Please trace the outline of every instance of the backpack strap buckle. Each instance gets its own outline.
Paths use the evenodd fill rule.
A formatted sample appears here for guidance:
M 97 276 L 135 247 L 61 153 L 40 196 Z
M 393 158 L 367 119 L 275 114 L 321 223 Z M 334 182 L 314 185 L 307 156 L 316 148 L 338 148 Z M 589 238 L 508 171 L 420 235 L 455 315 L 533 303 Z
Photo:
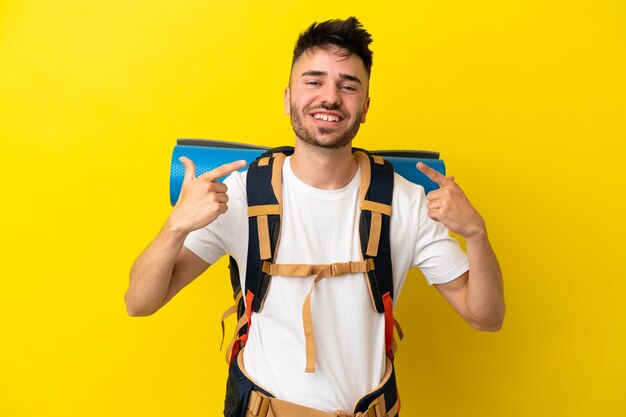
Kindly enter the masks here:
M 334 277 L 335 276 L 337 276 L 350 273 L 351 271 L 351 266 L 349 262 L 341 262 L 343 263 L 338 263 L 330 264 L 330 275 Z
M 258 417 L 266 417 L 268 414 L 269 406 L 270 402 L 270 398 L 255 391 L 251 391 L 250 394 L 247 408 L 253 416 Z

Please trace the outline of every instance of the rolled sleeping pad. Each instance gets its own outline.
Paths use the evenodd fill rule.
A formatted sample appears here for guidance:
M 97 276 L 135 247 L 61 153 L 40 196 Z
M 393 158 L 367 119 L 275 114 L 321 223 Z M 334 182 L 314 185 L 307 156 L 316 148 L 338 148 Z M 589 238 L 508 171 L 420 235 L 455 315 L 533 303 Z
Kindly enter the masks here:
M 184 165 L 178 160 L 182 155 L 192 160 L 196 167 L 196 176 L 214 169 L 224 164 L 239 160 L 246 160 L 248 165 L 264 152 L 271 148 L 267 147 L 225 141 L 198 139 L 178 139 L 172 155 L 170 174 L 170 201 L 173 207 L 178 199 L 184 176 Z M 416 168 L 416 162 L 422 162 L 445 175 L 445 165 L 443 160 L 439 159 L 439 152 L 404 150 L 368 151 L 390 162 L 394 167 L 394 171 L 413 183 L 423 186 L 426 194 L 439 187 Z M 218 179 L 218 181 L 223 181 L 225 177 Z M 245 171 L 247 166 L 239 170 Z

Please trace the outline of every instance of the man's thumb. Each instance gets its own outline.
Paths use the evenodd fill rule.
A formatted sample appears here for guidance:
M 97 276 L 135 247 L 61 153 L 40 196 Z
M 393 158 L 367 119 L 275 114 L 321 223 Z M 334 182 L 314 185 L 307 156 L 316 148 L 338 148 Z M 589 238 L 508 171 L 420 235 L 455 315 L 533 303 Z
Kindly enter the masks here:
M 178 159 L 183 165 L 185 169 L 185 171 L 183 181 L 183 185 L 187 184 L 192 181 L 195 177 L 196 169 L 195 165 L 192 160 L 186 157 L 182 156 Z

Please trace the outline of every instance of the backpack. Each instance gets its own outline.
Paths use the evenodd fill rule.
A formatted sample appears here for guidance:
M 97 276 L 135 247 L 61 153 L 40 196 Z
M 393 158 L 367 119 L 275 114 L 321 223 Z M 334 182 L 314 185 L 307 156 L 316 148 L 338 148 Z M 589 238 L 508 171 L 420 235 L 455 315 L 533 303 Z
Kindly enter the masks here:
M 235 304 L 225 312 L 222 318 L 222 332 L 225 318 L 236 312 L 238 319 L 235 334 L 226 351 L 226 361 L 232 365 L 241 349 L 246 344 L 251 323 L 251 313 L 261 311 L 273 275 L 292 276 L 316 276 L 303 305 L 303 318 L 306 346 L 306 372 L 315 372 L 315 346 L 310 305 L 311 295 L 317 282 L 325 278 L 344 274 L 361 272 L 365 274 L 374 308 L 385 317 L 385 345 L 387 357 L 392 361 L 397 346 L 393 332 L 395 326 L 401 339 L 403 334 L 393 316 L 393 283 L 389 235 L 394 176 L 393 165 L 381 157 L 357 148 L 353 148 L 353 156 L 359 160 L 361 178 L 358 203 L 360 208 L 359 229 L 360 261 L 322 265 L 274 264 L 279 243 L 282 208 L 282 168 L 286 156 L 293 154 L 293 147 L 281 147 L 268 150 L 248 166 L 246 190 L 248 202 L 249 235 L 245 286 L 246 290 L 244 296 L 241 286 L 239 266 L 231 256 L 229 266 Z M 244 395 L 230 375 L 227 385 L 226 409 L 237 409 Z M 395 372 L 391 387 L 395 390 Z

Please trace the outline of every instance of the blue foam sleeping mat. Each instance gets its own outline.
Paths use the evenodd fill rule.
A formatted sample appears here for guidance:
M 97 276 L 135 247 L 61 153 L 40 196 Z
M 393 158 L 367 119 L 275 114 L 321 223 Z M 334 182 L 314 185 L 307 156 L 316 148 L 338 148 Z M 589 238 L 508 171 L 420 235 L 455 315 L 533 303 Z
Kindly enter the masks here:
M 246 160 L 248 165 L 269 148 L 265 147 L 225 141 L 201 139 L 178 139 L 173 151 L 170 172 L 170 203 L 175 205 L 179 195 L 184 176 L 184 165 L 178 160 L 182 155 L 192 160 L 196 166 L 196 175 L 212 170 L 224 164 L 239 160 Z M 445 165 L 443 160 L 439 159 L 439 152 L 407 150 L 383 150 L 369 152 L 378 155 L 393 164 L 395 171 L 411 182 L 423 186 L 426 193 L 438 188 L 438 186 L 416 168 L 416 162 L 422 162 L 445 175 Z M 245 166 L 241 171 L 247 170 Z M 217 181 L 221 181 L 225 178 L 221 178 Z

